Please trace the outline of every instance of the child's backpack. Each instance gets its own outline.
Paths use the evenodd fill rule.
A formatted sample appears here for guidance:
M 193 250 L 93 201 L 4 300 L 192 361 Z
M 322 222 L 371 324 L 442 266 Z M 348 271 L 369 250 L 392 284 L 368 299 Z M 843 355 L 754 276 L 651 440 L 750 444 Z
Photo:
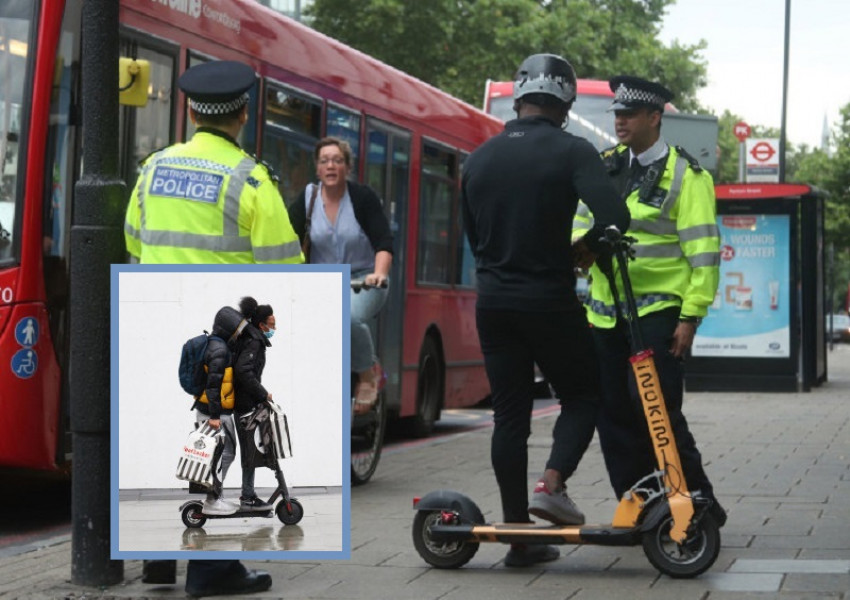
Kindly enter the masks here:
M 188 393 L 195 397 L 199 396 L 204 392 L 207 375 L 204 368 L 204 356 L 210 338 L 221 339 L 216 336 L 211 336 L 205 330 L 203 334 L 193 337 L 186 341 L 183 346 L 178 372 L 181 387 Z

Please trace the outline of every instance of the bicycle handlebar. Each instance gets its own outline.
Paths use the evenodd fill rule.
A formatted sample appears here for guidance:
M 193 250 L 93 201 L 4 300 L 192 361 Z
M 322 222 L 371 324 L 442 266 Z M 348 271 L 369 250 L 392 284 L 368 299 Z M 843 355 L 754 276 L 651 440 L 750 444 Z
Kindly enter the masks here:
M 388 283 L 386 280 L 382 281 L 379 285 L 375 285 L 367 284 L 365 280 L 359 279 L 355 279 L 350 281 L 351 289 L 357 293 L 364 289 L 383 288 L 388 288 Z

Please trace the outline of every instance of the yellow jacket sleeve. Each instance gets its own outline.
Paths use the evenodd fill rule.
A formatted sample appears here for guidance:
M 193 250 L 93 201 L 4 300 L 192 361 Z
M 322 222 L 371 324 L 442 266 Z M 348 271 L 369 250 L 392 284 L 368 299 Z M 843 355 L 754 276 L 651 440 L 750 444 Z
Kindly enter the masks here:
M 698 172 L 688 169 L 676 207 L 677 214 L 670 215 L 675 218 L 679 243 L 683 254 L 692 268 L 691 276 L 683 296 L 681 315 L 702 317 L 707 314 L 708 307 L 714 300 L 719 281 L 719 247 L 720 243 L 719 232 L 716 221 L 716 204 L 713 181 L 711 175 L 704 171 Z

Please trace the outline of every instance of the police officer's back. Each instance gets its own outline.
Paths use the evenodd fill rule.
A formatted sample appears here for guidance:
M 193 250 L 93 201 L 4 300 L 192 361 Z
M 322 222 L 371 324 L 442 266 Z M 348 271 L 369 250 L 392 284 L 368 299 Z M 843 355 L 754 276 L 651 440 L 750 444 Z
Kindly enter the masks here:
M 189 142 L 173 145 L 150 156 L 144 163 L 128 207 L 125 226 L 125 237 L 129 253 L 143 263 L 303 263 L 299 241 L 291 226 L 273 174 L 238 146 L 236 137 L 247 119 L 248 90 L 255 84 L 255 74 L 249 66 L 232 61 L 218 61 L 199 65 L 187 70 L 177 82 L 189 99 L 190 117 L 200 127 Z

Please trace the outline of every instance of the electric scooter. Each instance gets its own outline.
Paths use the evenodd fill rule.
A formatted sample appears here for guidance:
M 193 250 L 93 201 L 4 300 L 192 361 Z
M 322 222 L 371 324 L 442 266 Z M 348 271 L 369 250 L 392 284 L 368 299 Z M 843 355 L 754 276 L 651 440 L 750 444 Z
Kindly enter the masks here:
M 273 508 L 259 509 L 241 508 L 230 514 L 216 515 L 203 513 L 203 502 L 199 500 L 189 500 L 180 506 L 181 518 L 187 528 L 200 528 L 210 519 L 223 519 L 260 517 L 269 518 L 276 514 L 279 520 L 285 525 L 295 525 L 303 518 L 304 510 L 300 502 L 295 498 L 291 498 L 279 461 L 287 455 L 291 456 L 291 448 L 282 447 L 289 438 L 288 428 L 283 421 L 286 432 L 281 431 L 276 415 L 282 415 L 282 411 L 276 404 L 266 401 L 252 412 L 240 417 L 241 421 L 249 423 L 247 427 L 249 433 L 258 428 L 260 434 L 251 436 L 254 441 L 261 465 L 273 470 L 278 484 L 267 502 Z M 222 484 L 214 470 L 212 488 L 220 493 Z M 258 439 L 266 438 L 266 443 L 257 447 Z M 248 441 L 240 439 L 240 444 Z M 279 497 L 281 501 L 275 505 Z
M 354 414 L 354 391 L 358 379 L 356 373 L 352 371 L 350 380 L 351 402 L 352 409 L 351 416 L 351 484 L 355 486 L 364 484 L 369 481 L 376 470 L 380 459 L 387 422 L 387 415 L 385 395 L 382 390 L 386 377 L 386 373 L 382 373 L 382 380 L 379 386 L 378 398 L 374 406 L 367 412 L 360 414 Z M 356 294 L 371 287 L 359 278 L 350 281 L 351 288 Z M 386 282 L 380 287 L 387 287 Z
M 708 510 L 712 501 L 689 493 L 663 397 L 651 349 L 645 349 L 639 327 L 637 310 L 627 268 L 634 239 L 624 236 L 612 226 L 605 233 L 605 239 L 610 243 L 622 277 L 628 309 L 628 322 L 632 336 L 633 354 L 630 359 L 653 445 L 658 468 L 638 481 L 619 501 L 611 524 L 568 526 L 528 523 L 486 523 L 481 511 L 471 499 L 460 493 L 447 490 L 434 491 L 413 502 L 416 513 L 412 531 L 414 546 L 425 561 L 434 567 L 448 569 L 462 567 L 475 555 L 481 542 L 540 544 L 592 544 L 612 546 L 642 545 L 649 562 L 660 572 L 674 578 L 692 578 L 711 568 L 720 552 L 720 526 Z M 616 287 L 612 285 L 615 304 L 621 306 Z M 613 273 L 608 279 L 613 283 Z

